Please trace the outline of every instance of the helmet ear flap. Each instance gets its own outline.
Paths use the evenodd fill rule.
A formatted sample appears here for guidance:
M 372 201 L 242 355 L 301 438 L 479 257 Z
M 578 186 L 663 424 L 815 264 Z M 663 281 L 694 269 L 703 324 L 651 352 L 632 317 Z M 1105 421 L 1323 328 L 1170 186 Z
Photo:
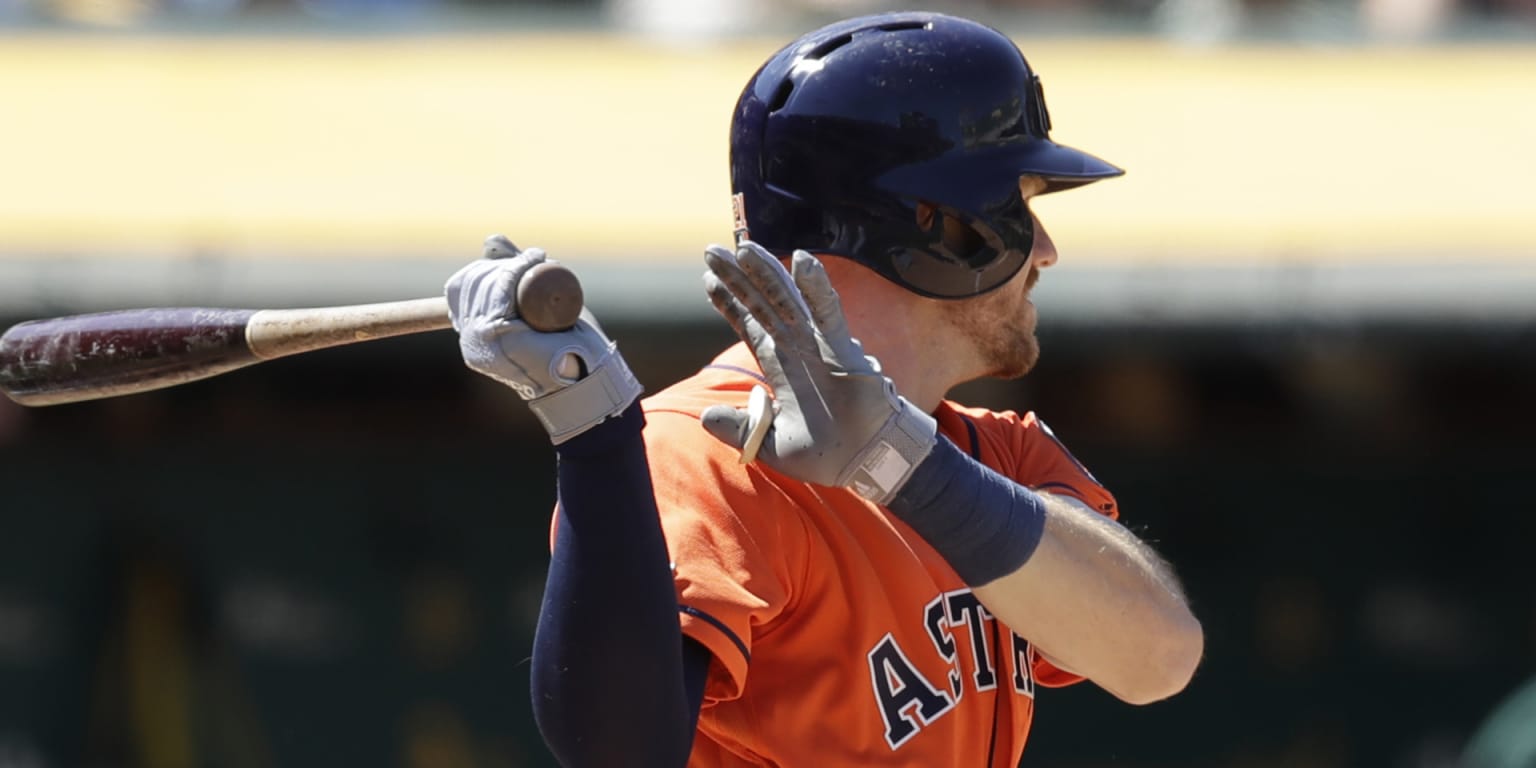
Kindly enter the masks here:
M 995 234 L 991 239 L 998 241 L 989 243 L 987 238 L 973 220 L 960 218 L 952 214 L 946 214 L 942 220 L 941 242 L 946 250 L 963 262 L 972 262 L 977 255 L 985 251 L 989 259 L 1004 247 Z
M 919 230 L 927 234 L 933 252 L 941 258 L 956 264 L 971 267 L 983 265 L 1010 247 L 998 233 L 980 221 L 955 209 L 920 199 L 914 207 L 916 224 Z

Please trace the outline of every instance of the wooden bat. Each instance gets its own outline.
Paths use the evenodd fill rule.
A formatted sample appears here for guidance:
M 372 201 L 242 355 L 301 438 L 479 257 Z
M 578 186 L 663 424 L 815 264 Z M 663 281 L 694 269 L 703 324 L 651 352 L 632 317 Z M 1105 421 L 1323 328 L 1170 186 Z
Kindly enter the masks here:
M 36 320 L 15 325 L 0 337 L 0 390 L 20 405 L 37 406 L 69 403 L 139 393 L 207 378 L 275 358 L 381 338 L 451 328 L 446 299 L 435 297 L 397 302 L 301 309 L 147 308 Z M 572 271 L 547 261 L 534 267 L 520 279 L 516 298 L 520 317 L 537 331 L 560 331 L 575 325 L 584 302 L 580 284 Z

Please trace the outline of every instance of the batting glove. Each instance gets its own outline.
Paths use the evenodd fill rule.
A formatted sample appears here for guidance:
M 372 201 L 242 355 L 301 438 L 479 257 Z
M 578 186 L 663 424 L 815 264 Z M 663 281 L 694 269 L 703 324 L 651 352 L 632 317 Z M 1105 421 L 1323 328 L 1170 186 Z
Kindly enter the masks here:
M 607 338 L 593 315 L 584 308 L 576 325 L 565 331 L 540 333 L 519 318 L 516 303 L 518 281 L 534 266 L 547 260 L 543 249 L 520 250 L 502 235 L 487 238 L 482 258 L 460 269 L 446 283 L 445 292 L 453 327 L 458 331 L 462 356 L 468 368 L 509 386 L 525 400 L 558 445 L 623 412 L 643 391 L 612 341 Z
M 704 427 L 717 438 L 742 450 L 761 439 L 756 456 L 772 469 L 799 480 L 825 486 L 847 487 L 874 503 L 886 505 L 936 444 L 937 422 L 897 394 L 891 381 L 881 374 L 877 363 L 849 333 L 839 300 L 820 262 L 806 251 L 794 251 L 791 274 L 774 255 L 754 243 L 746 242 L 734 253 L 717 245 L 706 250 L 706 288 L 714 305 L 753 350 L 775 397 L 771 413 L 716 405 L 700 414 Z M 763 429 L 764 418 L 771 418 L 771 426 Z

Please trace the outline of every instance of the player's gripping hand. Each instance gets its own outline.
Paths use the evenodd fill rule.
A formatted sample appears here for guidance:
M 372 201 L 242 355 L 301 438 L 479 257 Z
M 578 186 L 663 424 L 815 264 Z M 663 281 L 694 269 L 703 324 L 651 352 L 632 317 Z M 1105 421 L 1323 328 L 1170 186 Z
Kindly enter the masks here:
M 850 335 L 839 300 L 819 260 L 803 250 L 792 254 L 792 275 L 775 256 L 754 243 L 746 242 L 734 253 L 718 245 L 706 250 L 706 289 L 714 305 L 753 350 L 773 391 L 775 415 L 763 434 L 760 421 L 764 414 L 720 405 L 710 407 L 700 416 L 706 429 L 717 438 L 742 450 L 762 435 L 757 457 L 773 469 L 796 479 L 820 485 L 852 488 L 856 493 L 879 504 L 887 504 L 936 443 L 936 422 L 897 394 L 892 383 Z
M 518 282 L 532 267 L 546 260 L 545 252 L 534 247 L 523 252 L 500 234 L 486 239 L 482 258 L 460 269 L 446 283 L 445 292 L 453 327 L 458 331 L 462 356 L 469 368 L 509 386 L 525 399 L 557 445 L 624 411 L 643 390 L 613 343 L 606 337 L 593 315 L 584 308 L 575 327 L 559 332 L 538 332 L 519 318 L 516 302 Z

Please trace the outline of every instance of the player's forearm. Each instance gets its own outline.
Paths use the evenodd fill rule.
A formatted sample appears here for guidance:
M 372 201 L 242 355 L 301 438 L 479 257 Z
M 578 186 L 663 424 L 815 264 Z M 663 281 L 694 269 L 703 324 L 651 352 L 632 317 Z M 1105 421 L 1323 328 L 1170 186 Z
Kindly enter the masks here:
M 1146 703 L 1169 697 L 1186 687 L 1203 653 L 1203 633 L 1169 567 L 1153 551 L 1117 522 L 1062 499 L 1047 499 L 1045 532 L 1031 557 L 1015 571 L 973 590 L 982 603 L 1009 627 L 1047 653 L 1058 664 L 1088 678 L 1129 703 Z
M 549 748 L 564 766 L 646 765 L 681 766 L 687 762 L 696 713 L 691 711 L 684 692 L 681 636 L 667 551 L 658 518 L 640 428 L 644 420 L 637 404 L 623 415 L 561 445 L 559 466 L 560 520 L 534 644 L 531 681 L 535 718 Z
M 1153 552 L 1117 523 L 1073 504 L 1029 491 L 971 458 L 941 439 L 888 506 L 940 552 L 992 613 L 1013 630 L 1074 671 L 1089 678 L 1127 701 L 1146 702 L 1170 696 L 1185 686 L 1202 651 L 1202 634 L 1168 569 Z

